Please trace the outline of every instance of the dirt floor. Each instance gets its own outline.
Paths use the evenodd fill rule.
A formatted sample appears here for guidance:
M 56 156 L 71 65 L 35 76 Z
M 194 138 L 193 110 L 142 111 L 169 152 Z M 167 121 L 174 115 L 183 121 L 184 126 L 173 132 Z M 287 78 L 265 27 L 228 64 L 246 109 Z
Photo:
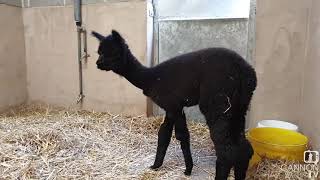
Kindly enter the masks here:
M 163 165 L 157 172 L 148 168 L 153 162 L 155 155 L 157 140 L 157 132 L 163 117 L 147 118 L 143 116 L 129 117 L 107 113 L 100 113 L 84 111 L 77 111 L 40 105 L 28 105 L 14 108 L 0 115 L 0 179 L 125 179 L 202 179 L 214 179 L 215 169 L 215 158 L 214 147 L 209 136 L 209 132 L 205 124 L 189 122 L 189 129 L 191 137 L 193 157 L 195 166 L 191 177 L 187 177 L 183 174 L 184 168 L 184 162 L 179 143 L 173 137 Z M 267 166 L 259 166 L 249 171 L 248 179 L 269 179 L 268 177 L 279 162 L 272 163 Z M 297 179 L 284 171 L 277 174 L 271 179 L 277 179 L 281 177 L 289 177 L 289 179 Z M 229 179 L 234 179 L 232 172 Z

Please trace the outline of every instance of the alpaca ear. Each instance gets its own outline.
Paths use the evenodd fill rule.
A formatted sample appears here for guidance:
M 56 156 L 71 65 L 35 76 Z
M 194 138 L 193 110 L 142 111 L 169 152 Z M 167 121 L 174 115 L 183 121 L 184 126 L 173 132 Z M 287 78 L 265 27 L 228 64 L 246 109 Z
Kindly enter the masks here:
M 92 31 L 92 36 L 96 37 L 99 41 L 101 41 L 105 39 L 105 37 L 104 36 L 94 31 Z
M 124 40 L 120 34 L 115 30 L 112 30 L 112 37 L 119 42 L 123 42 Z

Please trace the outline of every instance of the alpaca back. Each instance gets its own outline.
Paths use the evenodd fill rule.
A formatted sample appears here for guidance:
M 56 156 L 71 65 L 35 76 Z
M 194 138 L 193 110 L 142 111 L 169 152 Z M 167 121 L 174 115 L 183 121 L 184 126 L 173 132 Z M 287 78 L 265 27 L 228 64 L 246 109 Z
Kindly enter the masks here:
M 200 93 L 200 88 L 205 89 L 206 94 L 214 94 L 223 91 L 227 94 L 232 94 L 235 90 L 240 91 L 241 85 L 241 77 L 249 75 L 254 76 L 250 79 L 255 79 L 255 74 L 251 66 L 239 55 L 233 51 L 223 48 L 209 48 L 181 55 L 168 60 L 150 69 L 151 75 L 155 80 L 152 86 L 156 91 L 157 96 L 166 96 L 165 101 L 175 102 L 176 101 L 182 104 L 182 106 L 192 106 L 199 103 Z

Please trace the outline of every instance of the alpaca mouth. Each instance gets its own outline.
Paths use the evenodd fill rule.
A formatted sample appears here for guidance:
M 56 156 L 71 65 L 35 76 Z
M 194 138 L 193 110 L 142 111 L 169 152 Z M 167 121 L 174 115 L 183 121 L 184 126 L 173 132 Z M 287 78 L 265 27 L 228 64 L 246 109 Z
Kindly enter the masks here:
M 112 68 L 99 64 L 98 63 L 97 68 L 101 70 L 110 71 L 111 69 Z

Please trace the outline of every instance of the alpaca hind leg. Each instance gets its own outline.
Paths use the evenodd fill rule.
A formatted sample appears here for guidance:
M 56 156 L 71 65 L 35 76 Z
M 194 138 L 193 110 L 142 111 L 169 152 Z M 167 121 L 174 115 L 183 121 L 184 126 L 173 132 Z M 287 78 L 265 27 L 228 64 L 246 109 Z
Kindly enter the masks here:
M 215 179 L 218 180 L 227 180 L 228 177 L 231 169 L 232 167 L 232 163 L 227 161 L 226 160 L 222 154 L 217 154 L 216 167 L 216 172 Z
M 193 166 L 193 162 L 190 147 L 190 135 L 187 127 L 186 118 L 184 113 L 182 110 L 182 113 L 179 119 L 176 119 L 175 124 L 175 131 L 176 139 L 180 141 L 180 143 L 184 158 L 185 162 L 186 169 L 184 173 L 186 175 L 191 175 L 192 170 Z
M 233 124 L 235 119 L 231 118 L 229 118 L 227 114 L 220 117 L 213 126 L 210 127 L 210 134 L 213 141 L 215 145 L 217 155 L 216 172 L 216 179 L 220 180 L 225 179 L 228 177 L 231 168 L 233 167 L 235 171 L 235 180 L 241 180 L 245 179 L 246 175 L 246 170 L 247 172 L 249 162 L 253 154 L 253 150 L 251 145 L 245 137 L 244 133 L 241 131 L 235 131 L 234 128 L 231 128 Z M 242 133 L 236 134 L 237 132 L 241 132 Z
M 234 168 L 235 178 L 235 180 L 244 180 L 246 177 L 246 172 L 248 168 L 249 162 L 253 153 L 252 146 L 248 143 L 244 142 L 240 139 L 240 143 L 233 143 L 229 146 L 223 145 L 216 145 L 219 147 L 216 147 L 217 151 L 216 172 L 216 179 L 219 180 L 223 180 L 227 179 L 228 176 L 232 167 Z
M 246 177 L 246 173 L 248 168 L 249 162 L 254 152 L 252 147 L 248 140 L 244 137 L 240 140 L 240 144 L 238 145 L 237 152 L 237 159 L 234 165 L 235 179 L 238 180 L 244 180 Z
M 231 137 L 229 136 L 230 132 L 227 127 L 228 127 L 228 123 L 223 121 L 219 121 L 214 124 L 214 126 L 210 126 L 210 134 L 215 146 L 216 153 L 217 157 L 216 164 L 216 174 L 215 179 L 218 180 L 225 180 L 228 178 L 230 171 L 233 166 L 234 160 L 235 159 L 234 152 L 234 147 L 232 143 Z
M 230 171 L 234 164 L 235 158 L 235 153 L 233 138 L 233 133 L 231 128 L 232 122 L 232 114 L 233 108 L 230 109 L 230 103 L 228 98 L 224 94 L 218 93 L 215 97 L 211 99 L 207 113 L 205 114 L 206 118 L 210 131 L 210 136 L 215 146 L 216 153 L 217 157 L 216 164 L 216 173 L 215 180 L 226 180 L 230 173 Z
M 165 155 L 171 139 L 174 123 L 174 116 L 171 115 L 173 114 L 167 113 L 166 112 L 166 116 L 164 122 L 162 123 L 160 128 L 158 132 L 158 142 L 156 156 L 154 163 L 150 168 L 152 169 L 156 169 L 160 167 L 163 163 Z
M 245 179 L 247 170 L 248 168 L 249 162 L 254 152 L 252 147 L 249 141 L 246 139 L 244 130 L 245 124 L 245 118 L 252 96 L 252 92 L 248 92 L 244 91 L 243 92 L 240 99 L 240 103 L 237 113 L 234 113 L 233 118 L 233 131 L 234 138 L 237 143 L 236 144 L 236 157 L 237 155 L 236 161 L 234 165 L 235 177 L 236 180 L 241 180 Z

